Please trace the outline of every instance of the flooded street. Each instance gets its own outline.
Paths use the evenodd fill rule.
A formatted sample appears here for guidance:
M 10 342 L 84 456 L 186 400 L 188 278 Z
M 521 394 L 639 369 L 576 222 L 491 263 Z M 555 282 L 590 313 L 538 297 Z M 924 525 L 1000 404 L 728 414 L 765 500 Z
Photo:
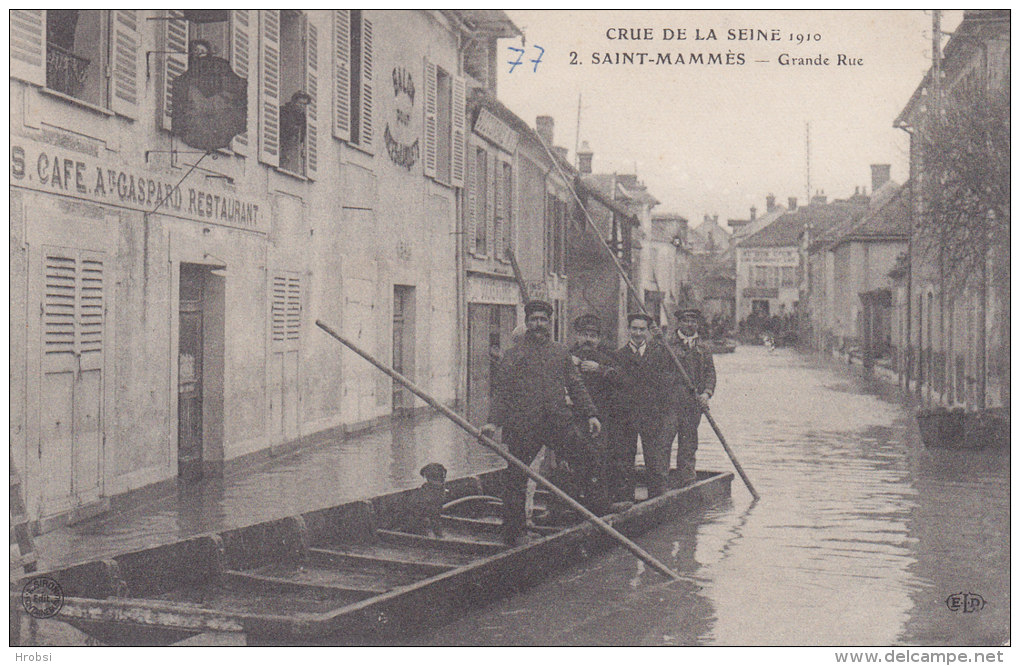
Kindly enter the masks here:
M 912 410 L 900 404 L 898 392 L 886 384 L 861 380 L 837 364 L 784 349 L 769 355 L 763 347 L 741 347 L 733 354 L 715 356 L 720 380 L 711 408 L 762 498 L 754 504 L 738 477 L 733 480 L 732 501 L 676 520 L 636 539 L 640 545 L 684 576 L 684 582 L 667 584 L 619 547 L 515 597 L 469 611 L 461 620 L 409 642 L 434 645 L 777 645 L 999 645 L 1009 640 L 1009 452 L 926 450 L 918 440 Z M 42 567 L 61 566 L 202 533 L 258 523 L 420 484 L 419 467 L 433 461 L 444 463 L 454 477 L 497 467 L 498 460 L 440 417 L 406 421 L 267 461 L 249 470 L 180 487 L 169 494 L 37 538 Z M 703 421 L 697 467 L 703 470 L 733 470 L 714 435 Z M 946 597 L 963 593 L 982 597 L 985 608 L 971 613 L 950 610 Z
M 667 584 L 620 549 L 511 599 L 492 605 L 415 642 L 428 644 L 829 645 L 995 645 L 1009 641 L 1009 455 L 1003 451 L 932 451 L 921 447 L 912 415 L 888 385 L 861 380 L 831 364 L 784 349 L 769 355 L 762 347 L 740 347 L 736 354 L 716 356 L 720 380 L 712 410 L 763 500 L 754 504 L 738 479 L 733 480 L 733 503 L 690 516 L 638 538 L 638 543 L 686 577 L 686 582 Z M 702 422 L 699 469 L 732 470 L 710 428 Z M 982 610 L 966 614 L 948 609 L 946 598 L 957 593 L 979 594 L 987 603 Z

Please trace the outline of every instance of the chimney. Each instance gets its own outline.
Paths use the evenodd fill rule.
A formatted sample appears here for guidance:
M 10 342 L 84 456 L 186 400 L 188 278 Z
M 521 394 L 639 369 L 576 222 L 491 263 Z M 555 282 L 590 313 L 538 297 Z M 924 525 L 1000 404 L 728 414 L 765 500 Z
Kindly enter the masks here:
M 714 224 L 718 225 L 718 214 L 715 215 L 714 214 L 712 220 Z
M 827 197 L 822 190 L 817 190 L 815 195 L 811 198 L 810 203 L 813 204 L 820 204 L 824 205 L 827 201 Z
M 578 162 L 578 169 L 581 174 L 592 174 L 592 167 L 593 153 L 587 141 L 583 141 L 580 149 L 577 154 Z
M 767 212 L 772 212 L 776 208 L 775 201 L 775 195 L 770 193 L 766 198 L 767 208 Z
M 788 197 L 788 207 L 789 211 L 795 211 L 797 208 L 797 197 Z
M 554 135 L 554 120 L 552 116 L 543 115 L 536 118 L 536 131 L 548 147 L 552 148 Z
M 556 146 L 552 146 L 552 151 L 561 161 L 567 162 L 568 154 L 568 150 L 566 147 Z
M 756 219 L 757 208 L 755 206 L 751 206 L 750 209 L 750 220 L 753 221 Z
M 872 195 L 881 187 L 890 180 L 890 164 L 871 164 Z

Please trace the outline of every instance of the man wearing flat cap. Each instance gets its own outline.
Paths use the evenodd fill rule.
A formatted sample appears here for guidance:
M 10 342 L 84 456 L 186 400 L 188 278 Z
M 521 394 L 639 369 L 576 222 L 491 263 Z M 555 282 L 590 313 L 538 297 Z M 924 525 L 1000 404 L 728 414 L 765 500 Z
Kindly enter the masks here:
M 693 384 L 692 388 L 682 381 L 679 387 L 679 399 L 677 419 L 678 439 L 677 466 L 683 485 L 696 481 L 695 456 L 698 445 L 698 429 L 703 410 L 707 410 L 716 386 L 716 374 L 712 352 L 701 343 L 699 332 L 703 325 L 702 313 L 696 307 L 681 308 L 675 314 L 679 326 L 669 342 Z
M 621 375 L 620 402 L 620 423 L 612 444 L 610 480 L 611 497 L 614 502 L 635 501 L 634 463 L 639 435 L 648 479 L 648 497 L 652 498 L 664 493 L 666 486 L 671 446 L 676 430 L 677 373 L 673 362 L 663 344 L 652 337 L 649 326 L 655 321 L 644 313 L 635 313 L 628 316 L 629 342 L 616 351 L 616 357 Z
M 582 437 L 574 428 L 574 413 L 584 418 L 588 436 L 596 436 L 602 431 L 596 409 L 566 346 L 550 339 L 550 325 L 553 309 L 546 301 L 532 300 L 525 305 L 526 334 L 517 344 L 507 349 L 494 378 L 495 388 L 488 421 L 481 429 L 484 434 L 493 436 L 499 426 L 503 428 L 503 441 L 510 453 L 529 466 L 543 446 L 549 446 L 573 468 L 587 478 L 592 461 L 597 460 L 588 437 Z M 504 471 L 504 504 L 503 537 L 508 546 L 516 544 L 526 528 L 526 499 L 527 476 L 512 466 Z M 565 400 L 569 393 L 572 407 Z
M 607 489 L 605 475 L 606 456 L 608 451 L 607 441 L 612 437 L 619 419 L 618 389 L 620 374 L 612 348 L 605 347 L 602 342 L 602 321 L 597 315 L 588 313 L 577 317 L 572 324 L 575 335 L 575 343 L 571 349 L 571 360 L 578 369 L 585 386 L 595 405 L 602 425 L 602 435 L 593 439 L 594 446 L 599 455 L 597 466 L 599 477 L 588 482 L 582 490 L 586 496 L 592 496 L 593 511 L 600 514 L 607 506 Z

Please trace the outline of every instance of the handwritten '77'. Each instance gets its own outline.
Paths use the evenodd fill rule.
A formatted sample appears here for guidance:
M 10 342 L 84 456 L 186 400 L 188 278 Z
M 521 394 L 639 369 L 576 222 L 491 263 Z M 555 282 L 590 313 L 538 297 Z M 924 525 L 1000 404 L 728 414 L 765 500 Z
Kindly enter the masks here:
M 523 59 L 526 49 L 513 47 L 506 47 L 511 51 L 517 53 L 517 60 L 508 60 L 507 64 L 511 65 L 509 73 L 513 73 L 516 67 L 524 64 Z M 536 58 L 529 60 L 529 62 L 534 63 L 533 72 L 537 72 L 538 65 L 541 61 L 544 54 L 544 48 L 534 44 L 534 48 L 538 50 L 539 52 Z

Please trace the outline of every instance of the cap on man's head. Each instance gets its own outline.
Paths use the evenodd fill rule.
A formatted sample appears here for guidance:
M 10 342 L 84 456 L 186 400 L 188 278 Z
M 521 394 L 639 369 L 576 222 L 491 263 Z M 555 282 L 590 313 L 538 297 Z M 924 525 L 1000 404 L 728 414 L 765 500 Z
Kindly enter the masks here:
M 447 474 L 447 470 L 442 464 L 433 462 L 426 465 L 420 470 L 420 475 L 429 481 L 440 483 L 444 483 Z
M 674 314 L 678 321 L 679 320 L 692 318 L 700 321 L 702 318 L 702 314 L 700 310 L 696 308 L 684 308 L 677 310 Z
M 628 314 L 627 320 L 629 325 L 636 320 L 641 320 L 646 321 L 649 325 L 653 324 L 655 320 L 650 315 L 639 312 Z
M 585 332 L 600 334 L 601 330 L 601 319 L 595 314 L 588 313 L 580 316 L 575 319 L 572 324 L 575 331 L 580 333 Z
M 553 314 L 553 309 L 552 305 L 545 301 L 538 299 L 534 299 L 527 302 L 524 307 L 525 317 L 529 316 L 535 312 L 545 312 L 550 318 Z

